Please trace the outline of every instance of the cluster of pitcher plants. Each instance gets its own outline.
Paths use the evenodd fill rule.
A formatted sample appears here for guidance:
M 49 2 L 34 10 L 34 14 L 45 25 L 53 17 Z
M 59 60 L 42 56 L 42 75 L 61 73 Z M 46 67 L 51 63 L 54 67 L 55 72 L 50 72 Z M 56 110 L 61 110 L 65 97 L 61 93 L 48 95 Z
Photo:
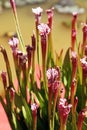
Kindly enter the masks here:
M 35 30 L 31 37 L 31 41 L 29 45 L 25 45 L 20 30 L 17 14 L 16 5 L 14 0 L 10 0 L 11 5 L 14 17 L 16 27 L 17 31 L 17 37 L 12 37 L 8 42 L 12 50 L 13 59 L 14 63 L 14 67 L 16 75 L 16 80 L 13 76 L 12 71 L 6 49 L 0 46 L 0 52 L 2 53 L 6 66 L 6 72 L 1 70 L 0 76 L 2 80 L 5 93 L 5 97 L 0 96 L 0 101 L 5 111 L 12 130 L 71 130 L 69 129 L 76 130 L 87 130 L 87 72 L 87 23 L 82 23 L 82 33 L 83 31 L 82 41 L 78 42 L 76 37 L 77 31 L 76 25 L 77 23 L 77 18 L 78 14 L 76 12 L 72 14 L 71 30 L 71 42 L 70 46 L 67 50 L 65 55 L 63 57 L 63 50 L 60 51 L 60 53 L 54 52 L 53 47 L 52 33 L 53 25 L 52 27 L 54 8 L 46 10 L 47 15 L 48 19 L 47 23 L 41 23 L 41 18 L 43 9 L 39 7 L 31 9 L 35 16 Z M 20 50 L 18 44 L 20 44 L 21 48 Z

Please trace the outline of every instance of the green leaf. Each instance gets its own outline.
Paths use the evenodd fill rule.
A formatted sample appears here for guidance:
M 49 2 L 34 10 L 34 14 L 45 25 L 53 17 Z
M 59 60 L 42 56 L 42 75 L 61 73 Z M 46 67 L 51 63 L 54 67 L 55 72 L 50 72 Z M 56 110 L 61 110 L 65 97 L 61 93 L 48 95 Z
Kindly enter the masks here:
M 82 108 L 82 87 L 83 87 L 80 83 L 80 81 L 78 81 L 76 94 L 79 100 L 80 99 L 79 101 L 78 99 L 77 111 L 80 112 Z
M 66 86 L 66 96 L 70 95 L 69 94 L 69 89 L 71 82 L 71 77 L 72 73 L 71 68 L 70 53 L 70 49 L 69 47 L 66 53 L 63 61 L 62 70 L 62 78 L 63 82 Z
M 32 115 L 31 110 L 26 101 L 22 96 L 22 99 L 23 103 L 22 110 L 24 116 L 25 122 L 29 130 L 32 130 Z M 24 105 L 24 109 L 23 107 Z
M 55 52 L 56 56 L 56 65 L 60 67 L 62 67 L 62 63 L 63 55 L 63 49 L 62 49 L 59 54 L 59 56 L 57 52 Z
M 14 102 L 15 100 L 15 106 L 21 110 L 23 105 L 22 97 L 16 93 L 15 92 L 15 97 Z
M 80 80 L 80 84 L 82 84 L 82 69 L 80 61 L 80 56 L 78 56 L 78 76 Z
M 51 59 L 51 53 L 49 52 L 47 56 L 47 59 L 46 68 L 49 68 Z
M 17 125 L 16 118 L 14 114 L 15 113 L 12 113 L 12 117 L 15 128 L 17 130 Z
M 83 122 L 82 130 L 86 130 L 87 128 L 87 122 Z
M 28 128 L 29 123 L 28 125 L 29 119 L 27 118 L 27 114 L 24 106 L 22 106 L 22 110 L 23 116 L 27 125 Z
M 70 58 L 70 48 L 68 48 L 68 50 L 66 52 L 63 62 L 62 69 L 66 72 L 64 73 L 70 72 L 71 68 L 70 61 L 71 63 Z M 69 73 L 68 75 L 70 75 Z
M 14 112 L 12 112 L 12 119 L 14 126 L 15 130 L 22 130 L 22 127 L 20 126 L 20 122 L 18 121 L 16 116 Z
M 21 94 L 21 96 L 17 94 L 15 96 L 15 104 L 18 109 L 19 107 L 20 112 L 22 109 L 23 116 L 26 124 L 28 128 L 30 128 L 32 123 L 32 117 L 30 108 L 27 103 L 24 97 L 23 98 Z

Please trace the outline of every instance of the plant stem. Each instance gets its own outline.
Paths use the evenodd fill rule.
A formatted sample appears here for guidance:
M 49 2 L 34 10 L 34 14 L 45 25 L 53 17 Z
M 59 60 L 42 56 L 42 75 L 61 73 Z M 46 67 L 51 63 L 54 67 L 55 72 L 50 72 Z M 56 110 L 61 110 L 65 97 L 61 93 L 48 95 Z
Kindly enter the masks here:
M 83 75 L 82 78 L 83 76 L 82 83 L 82 110 L 85 106 L 86 102 L 86 77 L 84 75 L 83 73 Z
M 52 59 L 53 59 L 53 43 L 52 43 L 52 33 L 50 32 L 48 36 L 48 54 L 47 54 L 47 65 L 46 66 L 47 66 L 47 69 L 49 67 L 49 63 L 51 63 L 51 66 L 52 66 Z M 50 62 L 51 61 L 51 62 Z
M 23 51 L 25 54 L 26 50 L 24 44 L 22 35 L 21 34 L 19 23 L 17 13 L 16 6 L 14 1 L 11 1 L 11 4 L 13 11 L 14 18 L 17 32 L 18 37 Z
M 37 130 L 37 116 L 35 116 L 33 122 L 33 130 Z
M 51 130 L 51 115 L 52 103 L 52 92 L 49 92 L 48 103 L 48 114 L 49 126 L 49 130 Z
M 73 113 L 72 118 L 72 130 L 77 130 L 76 119 L 76 113 Z
M 60 130 L 66 130 L 66 125 L 62 123 L 64 122 L 61 121 L 60 128 Z
M 39 32 L 36 24 L 36 31 L 37 43 L 37 59 L 39 65 Z

